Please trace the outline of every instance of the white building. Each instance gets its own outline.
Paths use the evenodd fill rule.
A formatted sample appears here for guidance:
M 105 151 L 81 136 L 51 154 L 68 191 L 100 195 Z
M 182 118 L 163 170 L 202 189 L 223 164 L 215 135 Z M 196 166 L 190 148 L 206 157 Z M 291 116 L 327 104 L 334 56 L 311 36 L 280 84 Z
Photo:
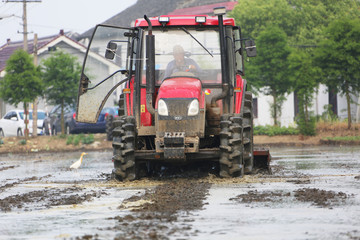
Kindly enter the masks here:
M 320 84 L 318 90 L 314 93 L 312 106 L 308 109 L 316 116 L 321 116 L 325 111 L 324 106 L 331 104 L 332 106 L 332 111 L 342 120 L 347 119 L 347 104 L 345 96 L 341 96 L 340 94 L 333 94 L 327 90 L 327 86 Z M 254 125 L 273 125 L 274 123 L 273 119 L 271 115 L 271 105 L 273 102 L 272 96 L 267 96 L 260 93 L 256 96 L 254 96 Z M 298 111 L 296 97 L 294 93 L 289 94 L 285 95 L 286 100 L 283 102 L 281 114 L 278 120 L 281 126 L 296 126 L 295 117 Z M 360 96 L 359 94 L 356 96 L 352 95 L 351 98 L 352 98 L 351 109 L 352 120 L 358 122 L 360 121 Z

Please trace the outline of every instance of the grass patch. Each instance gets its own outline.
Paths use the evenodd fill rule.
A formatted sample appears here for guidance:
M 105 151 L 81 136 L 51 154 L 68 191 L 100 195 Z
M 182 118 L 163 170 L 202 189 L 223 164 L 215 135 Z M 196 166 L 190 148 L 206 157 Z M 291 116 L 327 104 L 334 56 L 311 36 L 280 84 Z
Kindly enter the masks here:
M 267 126 L 255 126 L 254 129 L 254 135 L 265 135 L 269 136 L 284 135 L 297 135 L 299 134 L 299 130 L 297 128 L 291 127 L 284 127 L 265 125 Z
M 66 145 L 68 145 L 72 144 L 74 139 L 74 135 L 69 135 L 67 138 Z
M 356 141 L 360 141 L 360 136 L 336 136 L 334 137 L 326 137 L 325 140 L 338 141 L 350 141 L 348 142 Z
M 60 139 L 64 139 L 68 137 L 67 136 L 66 134 L 60 134 L 59 137 Z
M 79 145 L 80 141 L 83 144 L 87 144 L 85 145 L 91 144 L 95 141 L 94 136 L 93 134 L 86 135 L 82 134 L 78 134 L 80 135 L 68 135 L 67 137 L 66 144 L 69 145 L 71 144 L 76 146 Z
M 316 127 L 317 131 L 321 132 L 328 131 L 335 131 L 344 130 L 348 130 L 348 124 L 346 123 L 348 122 L 341 121 L 329 122 L 325 122 L 320 120 L 316 123 Z M 352 123 L 351 127 L 349 130 L 351 130 L 355 131 L 360 130 L 360 123 Z
M 94 141 L 94 135 L 92 134 L 88 135 L 83 137 L 85 138 L 81 138 L 83 139 L 81 140 L 83 144 L 92 144 Z

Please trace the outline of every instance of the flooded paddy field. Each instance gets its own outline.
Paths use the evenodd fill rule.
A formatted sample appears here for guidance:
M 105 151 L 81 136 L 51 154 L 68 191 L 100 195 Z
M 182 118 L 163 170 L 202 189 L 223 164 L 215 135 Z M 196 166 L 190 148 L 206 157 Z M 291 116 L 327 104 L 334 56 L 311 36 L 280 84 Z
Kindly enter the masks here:
M 271 148 L 272 160 L 272 174 L 261 173 L 247 176 L 241 179 L 222 179 L 213 174 L 196 170 L 183 170 L 169 174 L 164 173 L 162 177 L 143 178 L 132 182 L 119 182 L 111 178 L 112 162 L 112 152 L 90 152 L 84 158 L 82 166 L 76 170 L 72 170 L 68 167 L 80 157 L 81 152 L 30 154 L 0 155 L 0 239 L 360 239 L 360 147 L 315 147 L 293 148 Z

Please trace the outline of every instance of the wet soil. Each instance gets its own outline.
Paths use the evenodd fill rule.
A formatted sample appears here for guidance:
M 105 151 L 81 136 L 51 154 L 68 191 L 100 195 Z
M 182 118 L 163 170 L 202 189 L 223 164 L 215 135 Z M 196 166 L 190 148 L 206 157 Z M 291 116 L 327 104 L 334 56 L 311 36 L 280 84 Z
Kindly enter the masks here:
M 302 188 L 296 190 L 292 192 L 282 191 L 267 191 L 261 192 L 257 190 L 252 190 L 244 194 L 239 195 L 234 198 L 229 199 L 241 203 L 251 203 L 264 202 L 268 203 L 288 201 L 286 198 L 291 198 L 295 197 L 297 201 L 304 202 L 309 202 L 316 206 L 321 207 L 331 207 L 337 205 L 344 204 L 345 200 L 353 196 L 347 194 L 343 192 L 338 192 L 323 190 L 315 188 Z
M 133 239 L 167 239 L 176 233 L 185 236 L 190 234 L 191 226 L 185 223 L 181 227 L 177 226 L 168 226 L 169 223 L 178 221 L 178 213 L 188 214 L 192 211 L 202 209 L 211 184 L 194 179 L 176 179 L 167 181 L 163 184 L 151 190 L 147 191 L 141 196 L 134 196 L 124 200 L 118 209 L 130 209 L 132 213 L 123 217 L 119 216 L 115 217 L 117 224 L 112 230 L 122 230 L 123 232 L 116 235 L 114 239 L 118 240 Z M 193 221 L 190 216 L 186 222 Z
M 15 194 L 4 198 L 0 200 L 0 210 L 4 212 L 8 212 L 14 210 L 22 209 L 22 208 L 26 211 L 40 210 L 44 208 L 50 208 L 55 206 L 66 205 L 80 204 L 86 201 L 91 201 L 95 197 L 100 198 L 102 194 L 107 194 L 103 191 L 91 191 L 87 193 L 78 193 L 85 189 L 74 186 L 74 187 L 67 188 L 59 190 L 58 188 L 52 188 L 44 190 L 32 191 L 27 193 L 19 194 Z M 18 184 L 27 181 L 26 179 L 5 187 L 2 187 L 2 189 L 15 186 L 13 184 Z M 28 180 L 34 180 L 33 178 Z
M 344 203 L 344 199 L 345 200 L 351 196 L 343 192 L 328 191 L 315 188 L 303 188 L 295 191 L 294 192 L 294 196 L 295 196 L 297 200 L 304 202 L 310 202 L 315 205 L 319 207 L 330 207 L 335 205 L 339 205 L 340 203 Z
M 119 182 L 113 179 L 110 173 L 112 168 L 111 152 L 93 152 L 88 154 L 81 168 L 75 171 L 68 169 L 72 162 L 76 161 L 80 153 L 59 153 L 55 155 L 49 153 L 25 154 L 0 156 L 0 221 L 8 223 L 0 228 L 0 239 L 8 234 L 9 238 L 27 239 L 31 238 L 56 239 L 236 239 L 240 236 L 255 239 L 288 239 L 295 235 L 300 239 L 317 239 L 321 236 L 325 239 L 360 239 L 360 232 L 356 229 L 360 222 L 360 198 L 359 185 L 360 149 L 340 149 L 336 150 L 332 148 L 318 149 L 301 148 L 297 149 L 282 148 L 273 150 L 272 174 L 260 173 L 239 178 L 224 179 L 219 177 L 208 167 L 201 166 L 165 168 L 156 175 L 131 182 Z M 17 221 L 27 224 L 18 228 Z M 262 225 L 262 233 L 256 227 Z

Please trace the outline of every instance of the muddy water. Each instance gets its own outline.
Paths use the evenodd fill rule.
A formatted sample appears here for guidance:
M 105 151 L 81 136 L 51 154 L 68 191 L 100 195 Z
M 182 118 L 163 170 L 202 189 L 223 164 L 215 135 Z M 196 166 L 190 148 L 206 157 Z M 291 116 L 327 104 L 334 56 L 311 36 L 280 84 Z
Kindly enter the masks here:
M 360 239 L 360 147 L 319 147 L 315 148 L 271 148 L 273 175 L 263 174 L 248 176 L 242 179 L 220 179 L 210 173 L 207 177 L 197 171 L 167 175 L 160 178 L 146 178 L 134 182 L 120 183 L 111 179 L 111 152 L 92 152 L 85 156 L 82 166 L 77 170 L 70 170 L 69 166 L 80 157 L 80 152 L 70 153 L 26 155 L 0 155 L 0 239 Z

